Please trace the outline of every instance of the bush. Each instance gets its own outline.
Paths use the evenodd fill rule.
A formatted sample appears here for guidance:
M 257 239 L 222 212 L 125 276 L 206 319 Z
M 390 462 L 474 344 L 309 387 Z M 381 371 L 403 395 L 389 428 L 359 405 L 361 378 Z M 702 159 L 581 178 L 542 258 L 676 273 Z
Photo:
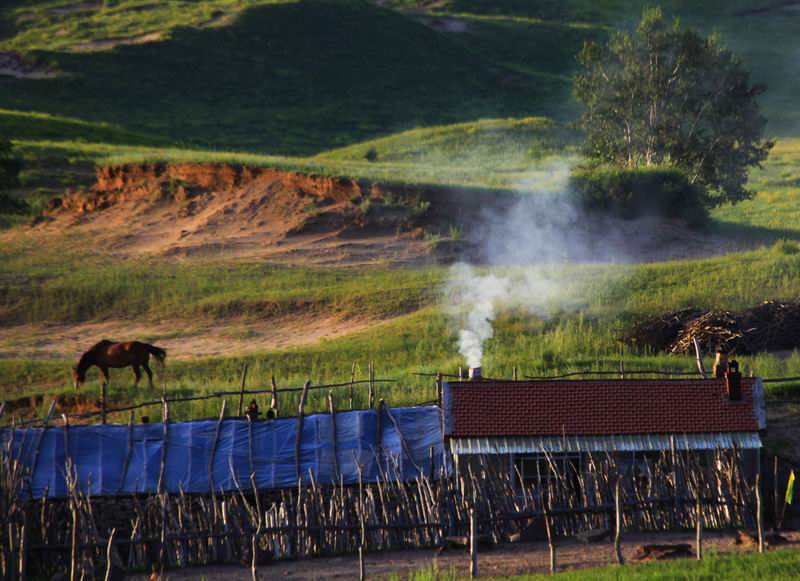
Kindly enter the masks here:
M 684 220 L 691 225 L 701 225 L 707 220 L 708 215 L 703 203 L 705 191 L 702 187 L 691 183 L 681 171 L 670 167 L 658 167 L 626 169 L 609 166 L 593 166 L 574 169 L 570 178 L 570 189 L 579 204 L 587 210 L 607 212 L 624 218 L 631 219 L 645 215 L 651 215 Z
M 31 210 L 30 206 L 23 200 L 20 200 L 4 192 L 0 192 L 0 214 L 13 215 L 23 215 L 29 213 Z

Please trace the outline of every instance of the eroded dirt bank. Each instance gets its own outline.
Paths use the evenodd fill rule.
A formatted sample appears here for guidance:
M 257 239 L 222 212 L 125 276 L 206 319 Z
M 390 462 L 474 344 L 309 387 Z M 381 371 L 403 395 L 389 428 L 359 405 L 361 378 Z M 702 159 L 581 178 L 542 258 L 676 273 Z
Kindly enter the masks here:
M 34 221 L 34 232 L 44 235 L 71 229 L 92 240 L 97 249 L 126 257 L 149 256 L 255 258 L 298 264 L 352 265 L 378 262 L 413 263 L 430 257 L 435 246 L 430 239 L 445 226 L 441 222 L 449 213 L 449 203 L 444 200 L 453 192 L 437 193 L 441 203 L 432 207 L 429 189 L 377 184 L 345 178 L 314 175 L 264 168 L 208 164 L 149 164 L 97 168 L 97 182 L 91 189 L 72 191 L 52 200 L 43 214 Z M 467 195 L 458 205 L 471 203 Z
M 71 190 L 53 200 L 29 230 L 5 235 L 34 237 L 45 243 L 50 236 L 68 232 L 95 251 L 125 258 L 145 256 L 250 259 L 300 265 L 367 265 L 376 263 L 406 265 L 456 260 L 504 262 L 488 239 L 517 239 L 523 245 L 537 229 L 564 238 L 558 255 L 576 250 L 567 260 L 641 262 L 712 255 L 741 249 L 740 243 L 651 217 L 627 220 L 551 208 L 569 204 L 529 203 L 538 193 L 376 182 L 226 164 L 145 164 L 97 168 L 96 183 L 90 188 Z

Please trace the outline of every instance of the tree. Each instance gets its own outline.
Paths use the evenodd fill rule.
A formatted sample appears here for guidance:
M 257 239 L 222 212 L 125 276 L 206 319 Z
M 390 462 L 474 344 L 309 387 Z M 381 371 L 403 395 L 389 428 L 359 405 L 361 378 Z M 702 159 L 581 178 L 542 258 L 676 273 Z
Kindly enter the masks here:
M 754 195 L 745 189 L 748 168 L 762 165 L 774 143 L 763 139 L 765 122 L 756 99 L 766 88 L 761 85 L 751 85 L 739 58 L 721 45 L 719 35 L 702 36 L 695 31 L 682 28 L 678 19 L 668 26 L 659 8 L 644 10 L 641 21 L 635 31 L 614 31 L 606 44 L 587 42 L 577 57 L 582 68 L 575 80 L 575 96 L 585 107 L 579 122 L 586 135 L 585 154 L 594 161 L 626 168 L 663 165 L 677 168 L 684 172 L 691 183 L 702 188 L 705 206 L 712 207 L 727 202 L 738 202 Z

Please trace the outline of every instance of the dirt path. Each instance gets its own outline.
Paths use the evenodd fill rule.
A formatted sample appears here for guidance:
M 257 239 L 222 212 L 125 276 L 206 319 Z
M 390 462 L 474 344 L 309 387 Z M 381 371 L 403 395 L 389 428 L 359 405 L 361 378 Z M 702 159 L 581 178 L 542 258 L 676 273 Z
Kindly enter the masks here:
M 368 554 L 365 562 L 367 575 L 370 579 L 385 579 L 395 573 L 401 579 L 407 579 L 411 573 L 436 564 L 441 572 L 454 568 L 462 575 L 468 575 L 469 556 L 463 551 L 449 551 L 437 557 L 434 549 Z M 549 554 L 545 543 L 526 543 L 504 546 L 479 554 L 479 569 L 481 577 L 491 577 L 543 573 L 549 570 Z M 358 560 L 355 555 L 279 563 L 259 569 L 259 579 L 352 579 L 358 577 Z M 558 566 L 561 571 L 579 568 L 596 567 L 614 563 L 613 546 L 609 543 L 585 545 L 566 540 L 558 548 Z M 169 580 L 210 579 L 225 581 L 252 579 L 248 568 L 234 566 L 187 568 L 168 572 L 162 579 Z M 636 546 L 643 543 L 694 543 L 694 534 L 682 533 L 632 534 L 624 536 L 623 552 L 627 563 L 632 563 Z M 732 534 L 706 532 L 704 550 L 708 553 L 724 553 L 743 550 L 734 544 Z M 800 541 L 800 532 L 784 533 L 792 542 L 788 548 L 796 549 Z M 145 576 L 130 576 L 131 579 L 144 580 Z
M 136 339 L 155 343 L 168 349 L 170 359 L 182 359 L 239 354 L 313 344 L 323 339 L 338 337 L 382 323 L 382 321 L 367 317 L 346 317 L 339 315 L 302 315 L 298 316 L 259 320 L 231 319 L 210 321 L 170 320 L 155 322 L 142 322 L 119 320 L 54 325 L 44 324 L 29 324 L 3 328 L 0 334 L 0 358 L 51 359 L 74 359 L 94 342 L 106 337 L 113 340 Z

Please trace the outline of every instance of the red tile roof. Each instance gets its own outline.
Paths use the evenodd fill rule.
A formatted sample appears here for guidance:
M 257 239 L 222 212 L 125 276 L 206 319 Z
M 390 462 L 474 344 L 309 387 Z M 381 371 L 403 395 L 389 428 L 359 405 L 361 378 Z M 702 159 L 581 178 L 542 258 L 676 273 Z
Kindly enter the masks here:
M 645 434 L 654 433 L 756 432 L 758 427 L 753 398 L 754 378 L 742 378 L 742 399 L 738 403 L 727 400 L 724 379 L 694 380 L 557 380 L 522 382 L 498 381 L 453 382 L 449 384 L 446 406 L 452 414 L 448 435 L 459 437 Z

